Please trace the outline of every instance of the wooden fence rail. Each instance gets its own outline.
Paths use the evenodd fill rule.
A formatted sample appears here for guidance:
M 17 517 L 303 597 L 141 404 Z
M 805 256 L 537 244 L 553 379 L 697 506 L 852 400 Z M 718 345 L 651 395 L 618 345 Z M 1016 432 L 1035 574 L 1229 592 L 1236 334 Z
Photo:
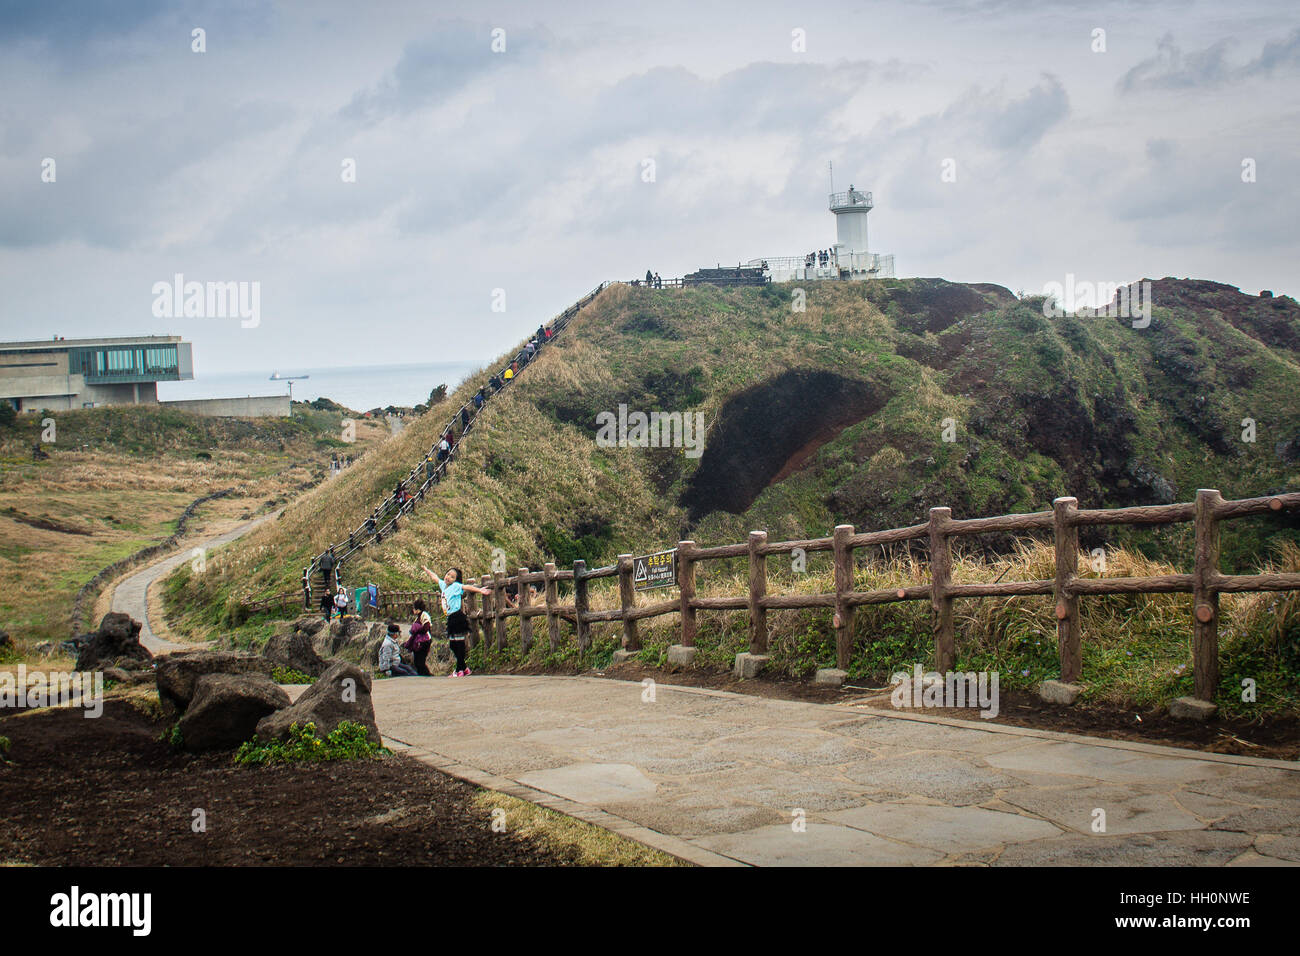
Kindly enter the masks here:
M 523 647 L 532 643 L 532 617 L 545 616 L 550 647 L 559 648 L 561 619 L 572 624 L 579 649 L 584 653 L 591 644 L 590 624 L 621 622 L 623 648 L 635 651 L 641 647 L 637 621 L 675 612 L 679 614 L 682 646 L 695 647 L 698 631 L 697 610 L 748 612 L 750 653 L 763 654 L 768 648 L 767 610 L 820 607 L 832 611 L 838 667 L 848 667 L 852 650 L 854 609 L 867 605 L 919 600 L 931 603 L 935 667 L 940 671 L 950 671 L 956 659 L 954 600 L 970 598 L 1053 595 L 1061 680 L 1072 683 L 1081 677 L 1082 661 L 1078 598 L 1093 595 L 1183 593 L 1193 594 L 1193 661 L 1196 698 L 1212 701 L 1219 678 L 1218 623 L 1220 593 L 1300 590 L 1300 573 L 1225 575 L 1218 570 L 1220 526 L 1224 521 L 1300 508 L 1300 493 L 1227 501 L 1215 490 L 1201 489 L 1192 503 L 1112 509 L 1079 510 L 1075 497 L 1057 498 L 1051 511 L 973 519 L 953 519 L 949 508 L 932 508 L 926 524 L 859 534 L 852 525 L 839 525 L 828 538 L 769 543 L 766 532 L 752 531 L 746 543 L 702 548 L 690 539 L 677 543 L 677 597 L 636 607 L 632 554 L 620 555 L 615 565 L 589 570 L 581 559 L 567 572 L 549 564 L 540 572 L 521 568 L 513 577 L 500 572 L 478 578 L 480 585 L 494 589 L 489 597 L 466 596 L 466 612 L 474 639 L 494 637 L 498 650 L 507 646 L 506 620 L 519 617 Z M 1079 527 L 1170 524 L 1190 521 L 1195 525 L 1194 572 L 1144 577 L 1079 578 Z M 1051 530 L 1054 536 L 1055 577 L 1041 580 L 959 584 L 952 581 L 952 539 L 981 534 Z M 853 590 L 855 549 L 913 539 L 928 543 L 931 583 L 860 592 Z M 834 593 L 769 595 L 766 557 L 796 551 L 832 551 Z M 704 561 L 747 557 L 748 589 L 744 596 L 698 597 L 695 567 Z M 381 611 L 408 614 L 416 596 L 435 606 L 437 591 L 406 591 L 381 594 Z M 618 607 L 600 610 L 590 608 L 590 581 L 618 577 Z M 573 604 L 559 604 L 557 584 L 572 581 Z M 506 606 L 505 586 L 514 585 L 519 596 L 517 607 Z M 529 584 L 539 584 L 539 604 L 529 595 Z

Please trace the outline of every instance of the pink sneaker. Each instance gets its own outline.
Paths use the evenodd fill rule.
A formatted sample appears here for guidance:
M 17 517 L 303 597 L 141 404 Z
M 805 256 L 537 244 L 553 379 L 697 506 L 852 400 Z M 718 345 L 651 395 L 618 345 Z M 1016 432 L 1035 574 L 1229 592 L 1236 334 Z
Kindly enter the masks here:
M 462 676 L 471 676 L 472 672 L 467 666 L 462 673 Z

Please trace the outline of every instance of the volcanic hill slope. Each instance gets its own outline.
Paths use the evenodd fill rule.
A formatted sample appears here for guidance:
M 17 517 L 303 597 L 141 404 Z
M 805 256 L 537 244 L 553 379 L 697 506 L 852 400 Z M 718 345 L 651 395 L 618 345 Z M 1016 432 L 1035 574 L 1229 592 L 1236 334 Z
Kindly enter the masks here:
M 615 284 L 600 295 L 480 417 L 446 479 L 396 534 L 347 564 L 346 581 L 398 587 L 421 583 L 420 564 L 486 573 L 494 547 L 505 551 L 510 569 L 546 561 L 608 563 L 618 552 L 662 549 L 689 535 L 702 545 L 741 542 L 750 528 L 767 529 L 774 540 L 827 535 L 837 522 L 874 530 L 925 521 L 929 507 L 947 505 L 960 518 L 1045 509 L 1060 494 L 1074 494 L 1085 508 L 1190 500 L 1198 487 L 1217 487 L 1229 498 L 1300 489 L 1300 306 L 1288 297 L 1251 297 L 1218 282 L 1169 279 L 1154 281 L 1151 325 L 1135 330 L 1130 319 L 1044 316 L 1042 298 L 1019 299 L 1001 286 L 907 279 L 808 285 L 805 312 L 791 309 L 793 286 L 651 290 Z M 170 581 L 171 606 L 199 629 L 227 626 L 238 599 L 295 589 L 311 557 L 358 525 L 438 436 L 441 425 L 491 374 L 486 369 L 339 477 L 302 497 L 275 523 L 248 535 L 198 577 L 183 569 Z M 596 443 L 598 413 L 617 411 L 621 403 L 633 411 L 702 412 L 708 429 L 702 457 L 688 457 L 681 448 L 606 448 Z M 1224 569 L 1256 567 L 1281 538 L 1297 539 L 1295 521 L 1236 522 L 1224 531 Z M 1189 526 L 1160 531 L 1105 529 L 1107 539 L 1084 540 L 1085 547 L 1126 545 L 1182 564 L 1190 560 Z M 982 544 L 996 553 L 1013 543 L 988 539 Z M 1246 418 L 1254 421 L 1254 441 L 1244 440 Z

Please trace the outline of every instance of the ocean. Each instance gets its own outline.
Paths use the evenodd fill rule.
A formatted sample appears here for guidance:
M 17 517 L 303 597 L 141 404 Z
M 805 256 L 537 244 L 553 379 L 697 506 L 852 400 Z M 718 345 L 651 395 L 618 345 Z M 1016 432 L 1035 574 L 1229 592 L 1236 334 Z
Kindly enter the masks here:
M 326 397 L 354 411 L 363 412 L 376 407 L 416 405 L 427 401 L 430 391 L 441 383 L 451 391 L 469 374 L 482 366 L 486 362 L 437 362 L 417 364 L 295 369 L 286 367 L 275 370 L 282 376 L 307 375 L 305 379 L 292 381 L 294 400 L 310 401 L 320 397 Z M 289 384 L 285 379 L 271 380 L 273 370 L 195 375 L 195 380 L 157 383 L 158 397 L 162 401 L 273 395 L 287 393 Z

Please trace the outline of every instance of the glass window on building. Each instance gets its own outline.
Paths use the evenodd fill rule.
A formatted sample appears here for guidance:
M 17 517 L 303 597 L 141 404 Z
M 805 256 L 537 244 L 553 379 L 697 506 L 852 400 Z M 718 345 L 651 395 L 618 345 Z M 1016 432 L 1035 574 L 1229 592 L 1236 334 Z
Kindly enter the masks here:
M 176 350 L 174 347 L 153 347 L 146 349 L 146 369 L 151 372 L 174 371 L 178 366 Z

